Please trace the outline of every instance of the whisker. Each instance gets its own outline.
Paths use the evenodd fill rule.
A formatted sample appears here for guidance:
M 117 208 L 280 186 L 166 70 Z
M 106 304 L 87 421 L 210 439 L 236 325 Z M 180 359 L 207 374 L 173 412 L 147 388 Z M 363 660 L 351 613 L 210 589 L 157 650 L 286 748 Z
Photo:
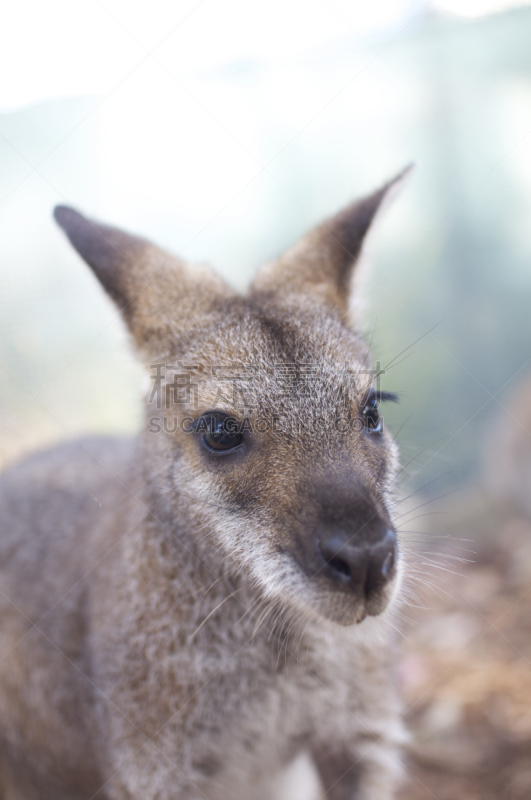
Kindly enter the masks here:
M 188 641 L 191 642 L 196 635 L 202 628 L 206 623 L 215 613 L 222 605 L 236 595 L 241 589 L 241 587 L 224 598 L 215 606 L 191 635 L 189 636 Z

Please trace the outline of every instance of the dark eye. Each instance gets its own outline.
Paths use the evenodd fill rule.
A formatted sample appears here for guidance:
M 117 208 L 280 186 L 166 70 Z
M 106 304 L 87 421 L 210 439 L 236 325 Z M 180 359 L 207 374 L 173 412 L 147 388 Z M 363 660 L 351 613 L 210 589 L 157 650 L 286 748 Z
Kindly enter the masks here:
M 378 410 L 378 402 L 376 397 L 370 397 L 362 411 L 362 417 L 367 430 L 372 433 L 380 433 L 383 428 L 383 423 Z
M 194 431 L 201 435 L 202 442 L 207 450 L 218 453 L 227 453 L 236 449 L 242 444 L 243 439 L 243 435 L 239 430 L 239 424 L 234 418 L 226 416 L 208 414 L 202 416 L 193 427 Z

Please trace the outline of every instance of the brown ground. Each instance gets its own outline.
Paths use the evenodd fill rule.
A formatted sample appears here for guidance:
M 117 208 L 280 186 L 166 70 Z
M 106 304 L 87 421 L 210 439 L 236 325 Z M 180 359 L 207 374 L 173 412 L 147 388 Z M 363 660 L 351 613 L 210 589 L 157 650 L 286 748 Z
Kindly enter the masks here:
M 401 800 L 531 800 L 531 522 L 488 508 L 483 498 L 477 496 L 468 507 L 462 501 L 458 511 L 447 514 L 446 525 L 452 535 L 472 539 L 458 546 L 432 543 L 423 549 L 443 553 L 433 559 L 459 575 L 422 565 L 427 559 L 420 556 L 424 579 L 436 585 L 423 587 L 416 601 L 422 608 L 409 608 L 402 674 L 408 722 L 412 737 L 407 763 L 408 779 L 400 795 Z M 473 558 L 473 564 L 455 561 L 455 556 Z

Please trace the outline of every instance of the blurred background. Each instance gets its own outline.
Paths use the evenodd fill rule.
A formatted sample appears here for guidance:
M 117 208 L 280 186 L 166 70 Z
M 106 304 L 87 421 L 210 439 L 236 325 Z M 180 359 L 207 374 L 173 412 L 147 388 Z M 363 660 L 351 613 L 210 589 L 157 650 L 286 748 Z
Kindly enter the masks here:
M 382 224 L 372 252 L 373 270 L 364 290 L 368 312 L 363 324 L 385 373 L 381 386 L 400 395 L 401 404 L 384 412 L 401 445 L 406 495 L 403 523 L 418 551 L 417 606 L 410 619 L 403 678 L 413 731 L 408 798 L 528 798 L 531 793 L 531 690 L 527 592 L 531 593 L 531 111 L 531 3 L 506 0 L 269 0 L 268 4 L 207 0 L 106 0 L 21 2 L 3 7 L 0 31 L 0 464 L 54 441 L 93 432 L 128 432 L 139 428 L 142 378 L 116 311 L 51 219 L 53 205 L 66 202 L 95 217 L 140 233 L 188 259 L 212 262 L 239 289 L 246 285 L 257 266 L 279 253 L 309 227 L 356 196 L 376 188 L 413 160 L 418 166 L 413 178 Z

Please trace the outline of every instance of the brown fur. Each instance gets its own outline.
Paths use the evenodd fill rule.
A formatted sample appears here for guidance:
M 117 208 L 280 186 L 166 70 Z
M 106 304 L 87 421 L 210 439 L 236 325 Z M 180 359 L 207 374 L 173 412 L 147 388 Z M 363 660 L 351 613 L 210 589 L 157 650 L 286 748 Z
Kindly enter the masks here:
M 226 800 L 259 798 L 283 767 L 304 750 L 313 756 L 329 799 L 390 800 L 400 767 L 397 748 L 402 736 L 394 676 L 393 603 L 400 579 L 401 561 L 389 581 L 370 594 L 331 575 L 316 548 L 329 529 L 345 531 L 373 554 L 380 546 L 375 524 L 391 527 L 391 488 L 398 455 L 389 433 L 370 435 L 359 424 L 371 378 L 353 388 L 344 371 L 366 369 L 368 349 L 349 321 L 348 301 L 353 269 L 372 221 L 391 184 L 322 225 L 276 262 L 263 268 L 246 297 L 239 296 L 208 270 L 189 266 L 137 237 L 88 221 L 71 209 L 57 208 L 56 219 L 122 310 L 140 353 L 148 364 L 166 363 L 158 394 L 148 401 L 146 429 L 136 442 L 91 439 L 38 455 L 7 471 L 0 483 L 0 800 L 89 800 Z M 245 446 L 227 455 L 210 455 L 187 424 L 214 408 L 264 426 L 246 435 Z M 173 380 L 187 369 L 191 364 L 194 390 L 180 402 Z M 239 371 L 237 404 L 213 367 Z M 301 390 L 301 364 L 316 369 L 309 391 Z

